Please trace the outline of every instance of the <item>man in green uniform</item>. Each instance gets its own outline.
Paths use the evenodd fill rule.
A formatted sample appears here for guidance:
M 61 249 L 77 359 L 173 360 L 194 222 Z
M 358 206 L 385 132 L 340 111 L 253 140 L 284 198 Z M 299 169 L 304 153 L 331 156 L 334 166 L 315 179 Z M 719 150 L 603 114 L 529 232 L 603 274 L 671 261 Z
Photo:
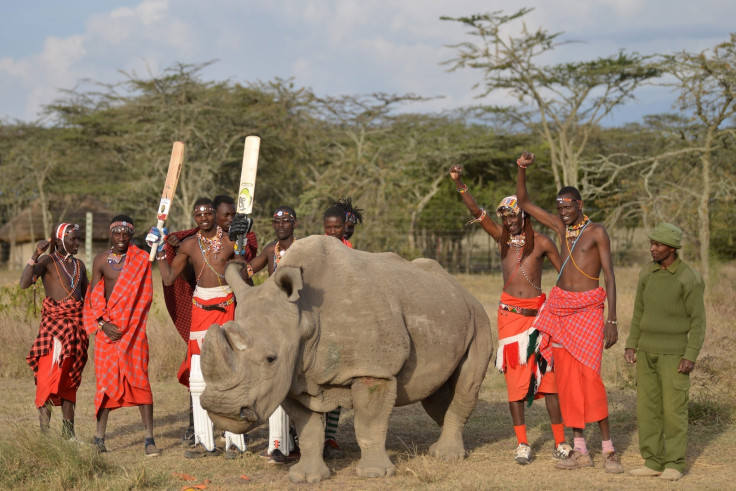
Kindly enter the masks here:
M 706 324 L 704 302 L 704 285 L 701 275 L 678 257 L 677 251 L 681 246 L 682 231 L 671 223 L 661 223 L 649 234 L 650 250 L 653 260 L 642 268 L 639 278 L 631 327 L 624 355 L 627 362 L 637 364 L 637 412 L 640 451 L 646 465 L 631 471 L 634 476 L 657 476 L 661 479 L 676 480 L 682 478 L 685 465 L 688 419 L 689 379 L 704 338 Z

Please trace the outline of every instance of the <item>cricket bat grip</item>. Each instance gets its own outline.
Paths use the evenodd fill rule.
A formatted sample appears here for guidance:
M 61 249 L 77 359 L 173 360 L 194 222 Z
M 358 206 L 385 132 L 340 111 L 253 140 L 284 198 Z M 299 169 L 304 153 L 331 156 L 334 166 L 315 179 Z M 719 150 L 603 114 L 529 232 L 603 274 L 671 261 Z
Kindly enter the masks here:
M 151 247 L 151 250 L 149 256 L 149 262 L 153 262 L 156 256 L 158 246 L 159 245 L 154 243 Z M 157 224 L 156 227 L 158 230 L 162 230 L 164 226 L 165 222 L 164 220 L 157 220 Z
M 230 239 L 233 240 L 237 238 L 237 245 L 236 254 L 242 255 L 245 251 L 246 234 L 249 232 L 252 227 L 253 221 L 250 216 L 243 214 L 236 214 L 230 227 L 229 234 Z

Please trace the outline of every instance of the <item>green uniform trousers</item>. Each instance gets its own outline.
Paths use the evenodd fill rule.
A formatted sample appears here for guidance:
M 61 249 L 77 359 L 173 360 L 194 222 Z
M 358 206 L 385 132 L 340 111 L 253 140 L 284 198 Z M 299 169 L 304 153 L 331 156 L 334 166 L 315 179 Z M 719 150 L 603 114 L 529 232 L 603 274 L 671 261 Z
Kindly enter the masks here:
M 656 471 L 662 471 L 667 468 L 672 468 L 684 473 L 687 438 L 689 389 L 690 385 L 689 375 L 677 372 L 682 355 L 651 353 L 637 350 L 636 370 L 637 382 L 637 413 L 640 451 L 647 467 Z

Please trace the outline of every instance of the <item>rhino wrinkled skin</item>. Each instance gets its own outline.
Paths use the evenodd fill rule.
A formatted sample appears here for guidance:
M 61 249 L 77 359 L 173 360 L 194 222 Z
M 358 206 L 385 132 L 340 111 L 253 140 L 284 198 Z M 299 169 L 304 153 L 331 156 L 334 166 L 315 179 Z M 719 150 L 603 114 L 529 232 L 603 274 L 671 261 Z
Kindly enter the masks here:
M 235 321 L 210 327 L 202 345 L 201 364 L 207 386 L 200 401 L 217 427 L 241 434 L 265 423 L 280 403 L 291 417 L 299 435 L 301 458 L 290 470 L 289 477 L 294 482 L 315 482 L 330 476 L 322 457 L 325 413 L 340 406 L 354 409 L 354 429 L 362 455 L 356 471 L 363 477 L 394 475 L 395 468 L 384 449 L 391 408 L 419 401 L 441 428 L 441 436 L 429 449 L 430 454 L 445 461 L 465 458 L 462 431 L 476 403 L 492 352 L 491 324 L 480 303 L 432 259 L 420 259 L 409 262 L 392 253 L 378 254 L 352 250 L 330 236 L 313 236 L 295 241 L 273 275 L 262 286 L 250 287 L 240 278 L 240 264 L 229 264 L 225 275 L 237 298 Z

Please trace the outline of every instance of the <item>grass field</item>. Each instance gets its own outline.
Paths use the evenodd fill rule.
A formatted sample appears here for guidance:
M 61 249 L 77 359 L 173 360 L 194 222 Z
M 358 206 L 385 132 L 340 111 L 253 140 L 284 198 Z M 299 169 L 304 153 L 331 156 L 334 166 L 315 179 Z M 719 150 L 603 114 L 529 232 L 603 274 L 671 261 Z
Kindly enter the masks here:
M 357 478 L 354 471 L 360 454 L 353 432 L 351 411 L 343 411 L 338 437 L 347 457 L 327 462 L 333 477 L 317 485 L 292 485 L 288 479 L 288 466 L 269 466 L 256 455 L 266 447 L 267 430 L 261 427 L 250 434 L 249 448 L 242 459 L 231 461 L 218 457 L 195 460 L 184 459 L 179 440 L 187 421 L 188 393 L 175 380 L 175 373 L 184 354 L 184 345 L 164 311 L 159 280 L 149 324 L 156 441 L 163 454 L 153 459 L 143 457 L 143 429 L 137 408 L 116 409 L 110 416 L 107 439 L 109 454 L 95 455 L 89 446 L 70 443 L 59 438 L 60 410 L 54 409 L 51 437 L 44 437 L 39 434 L 32 375 L 24 360 L 37 331 L 38 316 L 33 314 L 32 294 L 15 289 L 19 271 L 0 272 L 0 341 L 5 349 L 0 361 L 0 392 L 4 398 L 0 411 L 0 485 L 4 488 L 47 489 L 117 489 L 144 488 L 186 489 L 193 486 L 224 490 L 243 485 L 258 489 L 392 489 L 415 488 L 431 489 L 558 488 L 568 487 L 616 489 L 662 488 L 732 489 L 736 480 L 736 429 L 731 423 L 736 383 L 733 379 L 736 342 L 731 326 L 736 314 L 735 294 L 736 265 L 717 266 L 706 302 L 709 329 L 693 378 L 690 413 L 691 422 L 687 455 L 688 469 L 685 478 L 675 485 L 648 479 L 604 474 L 600 457 L 600 436 L 596 427 L 589 425 L 587 435 L 596 468 L 564 472 L 553 469 L 552 437 L 544 407 L 539 400 L 527 413 L 528 438 L 537 458 L 528 467 L 513 464 L 515 441 L 502 377 L 490 366 L 478 403 L 464 434 L 468 458 L 461 462 L 445 463 L 426 456 L 427 448 L 439 436 L 439 430 L 418 404 L 393 410 L 386 448 L 398 469 L 395 477 L 369 480 Z M 604 354 L 603 375 L 607 385 L 613 441 L 627 470 L 640 465 L 634 404 L 633 369 L 623 362 L 623 346 L 627 335 L 638 268 L 617 269 L 620 342 Z M 77 436 L 89 441 L 94 434 L 94 370 L 90 359 L 78 396 L 76 419 Z M 501 286 L 499 276 L 457 276 L 460 281 L 483 302 L 493 323 Z M 550 288 L 553 276 L 546 275 L 545 290 Z

